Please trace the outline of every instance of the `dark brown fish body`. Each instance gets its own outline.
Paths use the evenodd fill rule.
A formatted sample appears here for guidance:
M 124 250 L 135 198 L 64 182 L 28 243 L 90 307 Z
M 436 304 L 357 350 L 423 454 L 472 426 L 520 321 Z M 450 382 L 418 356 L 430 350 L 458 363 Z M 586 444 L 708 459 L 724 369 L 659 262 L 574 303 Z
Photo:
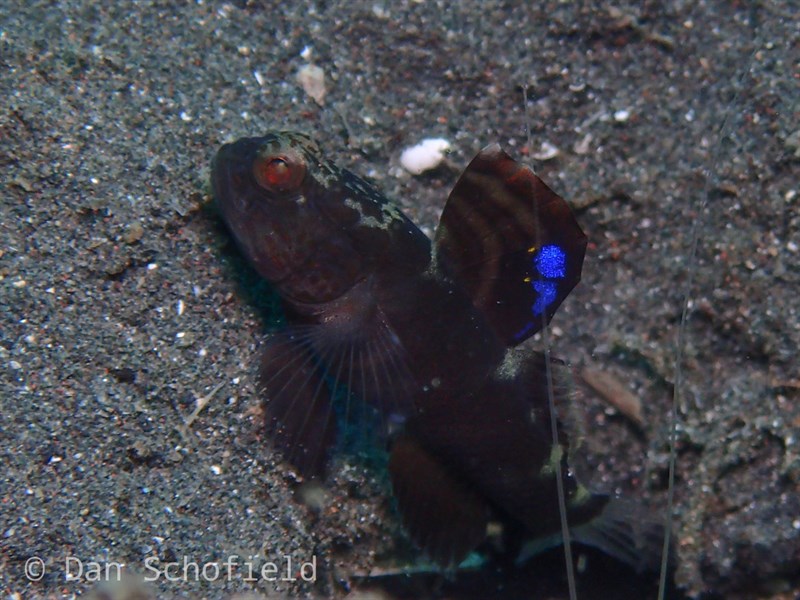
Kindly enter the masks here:
M 395 495 L 412 538 L 440 565 L 456 565 L 484 539 L 490 519 L 525 531 L 528 537 L 549 536 L 560 532 L 555 467 L 562 464 L 570 525 L 588 541 L 633 564 L 640 560 L 630 528 L 608 496 L 591 494 L 576 482 L 568 469 L 566 436 L 553 448 L 543 355 L 517 346 L 542 327 L 579 279 L 586 241 L 566 204 L 537 177 L 493 145 L 481 152 L 465 171 L 448 200 L 434 244 L 388 200 L 363 180 L 323 159 L 319 148 L 304 135 L 282 132 L 241 140 L 221 147 L 212 167 L 214 192 L 224 218 L 241 249 L 259 273 L 275 286 L 284 301 L 290 328 L 267 343 L 261 364 L 260 381 L 273 440 L 305 477 L 320 477 L 338 432 L 331 397 L 340 385 L 404 424 L 402 433 L 393 442 L 389 466 Z M 605 543 L 605 533 L 617 538 L 622 530 L 630 539 Z

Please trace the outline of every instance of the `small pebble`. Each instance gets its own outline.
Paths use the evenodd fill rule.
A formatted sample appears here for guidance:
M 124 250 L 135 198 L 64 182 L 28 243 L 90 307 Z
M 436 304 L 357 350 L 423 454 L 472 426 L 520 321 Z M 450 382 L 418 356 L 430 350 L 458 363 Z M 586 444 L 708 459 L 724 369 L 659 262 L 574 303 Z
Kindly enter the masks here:
M 140 240 L 144 233 L 144 229 L 142 225 L 139 221 L 133 221 L 128 227 L 123 237 L 123 241 L 127 244 L 132 244 Z

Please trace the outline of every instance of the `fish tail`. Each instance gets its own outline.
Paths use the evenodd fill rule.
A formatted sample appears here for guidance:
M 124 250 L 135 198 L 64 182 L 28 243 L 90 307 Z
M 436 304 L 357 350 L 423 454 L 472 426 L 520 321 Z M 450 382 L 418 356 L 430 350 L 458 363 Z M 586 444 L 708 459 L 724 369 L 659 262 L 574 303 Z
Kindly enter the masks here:
M 605 505 L 597 516 L 585 523 L 572 529 L 570 537 L 577 542 L 598 548 L 609 555 L 629 565 L 638 572 L 657 572 L 661 566 L 665 524 L 663 520 L 659 519 L 643 504 L 631 499 L 592 493 L 592 499 L 599 503 L 605 500 Z M 674 565 L 674 553 L 670 548 L 668 564 Z

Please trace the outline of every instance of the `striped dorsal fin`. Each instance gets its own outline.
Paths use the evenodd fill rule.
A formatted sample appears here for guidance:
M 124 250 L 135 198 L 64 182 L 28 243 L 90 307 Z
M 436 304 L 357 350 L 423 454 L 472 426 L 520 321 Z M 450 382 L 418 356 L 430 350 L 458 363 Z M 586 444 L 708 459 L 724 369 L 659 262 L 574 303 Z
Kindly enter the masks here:
M 497 145 L 493 144 L 484 149 L 473 159 L 452 190 L 442 214 L 435 241 L 438 263 L 468 290 L 476 307 L 483 311 L 497 333 L 510 346 L 517 345 L 541 329 L 579 280 L 587 242 L 567 203 L 547 186 L 531 169 L 516 162 Z

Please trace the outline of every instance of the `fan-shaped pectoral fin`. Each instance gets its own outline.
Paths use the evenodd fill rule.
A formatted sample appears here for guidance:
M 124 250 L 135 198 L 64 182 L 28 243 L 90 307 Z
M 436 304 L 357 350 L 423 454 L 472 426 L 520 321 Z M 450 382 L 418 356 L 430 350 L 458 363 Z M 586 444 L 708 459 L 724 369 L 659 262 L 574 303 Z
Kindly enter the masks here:
M 304 478 L 322 478 L 330 452 L 336 440 L 336 416 L 333 409 L 330 391 L 324 379 L 322 370 L 311 350 L 290 335 L 281 335 L 268 340 L 263 350 L 258 378 L 258 385 L 265 412 L 267 430 L 275 446 L 288 462 L 292 463 Z

